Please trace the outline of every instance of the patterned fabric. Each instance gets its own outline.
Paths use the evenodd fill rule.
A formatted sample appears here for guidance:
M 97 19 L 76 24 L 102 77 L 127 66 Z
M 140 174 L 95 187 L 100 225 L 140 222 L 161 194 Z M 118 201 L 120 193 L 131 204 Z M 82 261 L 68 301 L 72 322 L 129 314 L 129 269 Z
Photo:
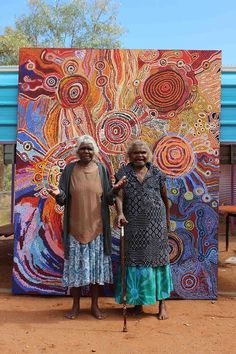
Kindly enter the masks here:
M 152 268 L 153 267 L 126 267 L 127 291 L 127 304 L 136 305 L 142 305 L 155 304 L 157 300 L 162 300 L 170 297 L 170 293 L 173 289 L 172 279 L 170 265 L 169 265 Z M 122 303 L 122 297 L 123 293 L 122 286 L 121 269 L 119 269 L 116 278 L 115 299 L 117 303 Z
M 148 171 L 142 184 L 138 179 L 131 164 L 129 164 L 120 169 L 115 177 L 119 180 L 124 174 L 128 177 L 128 182 L 123 191 L 123 205 L 124 213 L 129 223 L 125 227 L 125 255 L 126 265 L 131 266 L 139 265 L 149 267 L 154 267 L 169 264 L 168 239 L 166 220 L 166 210 L 165 205 L 161 196 L 161 191 L 165 182 L 165 175 L 156 167 L 152 164 L 148 164 Z
M 69 235 L 69 257 L 67 261 L 66 259 L 64 264 L 63 283 L 64 287 L 78 287 L 96 283 L 102 285 L 105 283 L 113 283 L 111 256 L 104 256 L 103 235 L 99 235 L 96 239 L 87 244 L 82 244 L 71 235 Z

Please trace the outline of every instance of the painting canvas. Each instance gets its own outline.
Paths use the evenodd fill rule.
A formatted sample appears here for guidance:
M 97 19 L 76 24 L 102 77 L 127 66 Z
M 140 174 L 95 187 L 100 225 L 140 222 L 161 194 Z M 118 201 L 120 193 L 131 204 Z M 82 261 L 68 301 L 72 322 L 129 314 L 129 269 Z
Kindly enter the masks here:
M 217 247 L 218 213 L 219 149 L 219 133 L 221 52 L 216 50 L 131 50 L 26 48 L 20 50 L 16 173 L 15 190 L 15 236 L 14 251 L 13 292 L 17 294 L 29 294 L 64 295 L 67 291 L 62 287 L 63 251 L 61 236 L 63 210 L 46 191 L 48 185 L 57 185 L 62 171 L 66 164 L 76 158 L 74 152 L 77 138 L 85 133 L 94 137 L 99 147 L 99 158 L 108 168 L 112 176 L 119 167 L 127 162 L 126 150 L 129 142 L 134 139 L 143 139 L 152 147 L 153 161 L 166 175 L 171 214 L 171 230 L 169 234 L 169 248 L 174 287 L 172 297 L 187 299 L 213 299 L 217 297 Z M 113 262 L 115 271 L 119 262 L 119 231 L 113 229 Z M 110 294 L 109 289 L 104 292 Z

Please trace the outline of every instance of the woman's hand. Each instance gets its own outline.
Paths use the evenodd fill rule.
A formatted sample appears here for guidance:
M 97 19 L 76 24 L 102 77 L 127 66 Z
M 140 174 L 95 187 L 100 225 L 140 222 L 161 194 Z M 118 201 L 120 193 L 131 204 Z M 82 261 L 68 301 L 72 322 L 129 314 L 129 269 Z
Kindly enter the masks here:
M 117 215 L 117 225 L 120 229 L 121 227 L 122 226 L 128 223 L 128 222 L 123 213 L 121 213 Z
M 127 184 L 128 180 L 126 176 L 123 176 L 113 187 L 113 189 L 118 190 L 123 189 L 126 184 Z
M 171 220 L 167 219 L 167 232 L 170 232 L 171 231 L 170 226 L 170 221 Z
M 55 197 L 60 194 L 60 189 L 58 187 L 52 186 L 49 188 L 47 188 L 47 192 L 52 196 Z

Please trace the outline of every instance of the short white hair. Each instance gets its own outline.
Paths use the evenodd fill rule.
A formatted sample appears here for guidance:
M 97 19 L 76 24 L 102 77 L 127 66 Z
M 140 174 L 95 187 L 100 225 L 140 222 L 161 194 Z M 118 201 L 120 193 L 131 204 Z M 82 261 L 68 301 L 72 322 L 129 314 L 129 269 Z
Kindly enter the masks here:
M 148 157 L 147 162 L 151 162 L 152 160 L 152 152 L 149 146 L 145 141 L 141 140 L 133 140 L 135 141 L 131 141 L 131 142 L 128 146 L 127 152 L 129 159 L 133 151 L 136 147 L 144 147 L 147 152 Z
M 77 152 L 81 145 L 81 144 L 85 143 L 86 144 L 90 144 L 94 147 L 93 148 L 95 155 L 98 155 L 99 151 L 99 149 L 94 139 L 89 135 L 82 135 L 84 136 L 80 136 L 77 141 L 76 148 L 76 152 Z

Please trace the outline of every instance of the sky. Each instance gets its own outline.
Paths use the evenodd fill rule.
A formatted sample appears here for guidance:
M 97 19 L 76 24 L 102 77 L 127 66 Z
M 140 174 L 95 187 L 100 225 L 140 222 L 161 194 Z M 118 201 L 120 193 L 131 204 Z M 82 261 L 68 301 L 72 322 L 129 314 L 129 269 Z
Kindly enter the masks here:
M 222 50 L 222 60 L 223 66 L 236 66 L 236 0 L 167 0 L 118 0 L 120 4 L 118 22 L 126 29 L 126 33 L 121 37 L 122 47 L 133 49 L 207 49 L 214 49 Z M 0 0 L 0 34 L 3 34 L 5 26 L 14 26 L 15 18 L 27 12 L 27 0 Z

